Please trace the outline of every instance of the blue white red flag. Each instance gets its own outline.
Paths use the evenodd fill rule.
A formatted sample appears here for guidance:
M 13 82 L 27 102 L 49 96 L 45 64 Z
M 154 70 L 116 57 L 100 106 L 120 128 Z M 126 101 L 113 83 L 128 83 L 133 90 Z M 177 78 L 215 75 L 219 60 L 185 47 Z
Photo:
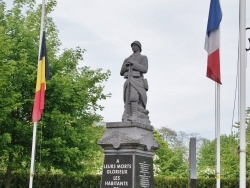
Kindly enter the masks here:
M 205 45 L 205 49 L 208 53 L 207 68 L 207 77 L 211 79 L 220 84 L 221 84 L 220 69 L 220 33 L 219 29 L 220 23 L 222 19 L 222 13 L 219 0 L 211 0 L 207 27 Z

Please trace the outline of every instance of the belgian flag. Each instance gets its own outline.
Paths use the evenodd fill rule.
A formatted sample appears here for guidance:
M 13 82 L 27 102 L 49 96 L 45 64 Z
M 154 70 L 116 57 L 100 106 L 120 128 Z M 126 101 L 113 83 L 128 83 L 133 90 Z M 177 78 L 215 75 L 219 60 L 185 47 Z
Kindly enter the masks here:
M 43 33 L 41 46 L 40 56 L 38 62 L 37 75 L 37 79 L 36 86 L 34 103 L 32 117 L 33 122 L 37 122 L 41 117 L 43 112 L 44 106 L 45 96 L 46 84 L 46 80 L 50 79 L 49 72 L 48 60 L 47 55 L 46 47 L 46 43 L 45 30 Z

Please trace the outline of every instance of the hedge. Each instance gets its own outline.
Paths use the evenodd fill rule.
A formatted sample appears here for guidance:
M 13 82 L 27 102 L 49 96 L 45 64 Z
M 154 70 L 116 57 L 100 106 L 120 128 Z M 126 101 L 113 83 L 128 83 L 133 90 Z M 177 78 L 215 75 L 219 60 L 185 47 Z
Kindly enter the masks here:
M 186 178 L 177 178 L 159 177 L 155 177 L 155 188 L 189 188 L 189 180 Z M 197 180 L 197 188 L 207 188 L 216 187 L 216 179 L 210 178 L 200 178 L 198 179 Z M 226 188 L 234 188 L 239 187 L 239 179 L 230 179 L 226 178 L 228 179 L 221 179 L 221 187 Z M 245 187 L 250 187 L 250 179 L 247 179 L 247 186 Z
M 78 178 L 62 175 L 53 175 L 49 174 L 51 175 L 37 175 L 34 177 L 33 186 L 35 188 L 99 188 L 101 179 L 101 176 L 91 175 L 84 176 L 84 177 L 80 179 Z M 11 185 L 11 187 L 16 188 L 27 188 L 29 184 L 29 175 L 13 174 Z M 1 188 L 4 188 L 4 175 L 0 174 L 0 182 Z
M 63 175 L 55 175 L 48 174 L 44 175 L 36 175 L 34 178 L 33 187 L 36 188 L 99 188 L 101 179 L 101 176 L 97 175 L 87 175 L 81 178 L 72 177 Z M 173 178 L 157 176 L 154 179 L 155 184 L 155 188 L 189 188 L 189 182 L 188 178 Z M 27 188 L 29 184 L 29 176 L 22 174 L 13 174 L 12 182 L 10 187 L 17 188 Z M 197 188 L 201 188 L 216 187 L 216 179 L 211 179 L 204 178 L 197 180 Z M 221 179 L 221 187 L 226 188 L 232 188 L 239 187 L 239 179 Z M 0 188 L 4 188 L 4 174 L 0 173 Z M 250 178 L 247 181 L 247 187 L 250 187 Z

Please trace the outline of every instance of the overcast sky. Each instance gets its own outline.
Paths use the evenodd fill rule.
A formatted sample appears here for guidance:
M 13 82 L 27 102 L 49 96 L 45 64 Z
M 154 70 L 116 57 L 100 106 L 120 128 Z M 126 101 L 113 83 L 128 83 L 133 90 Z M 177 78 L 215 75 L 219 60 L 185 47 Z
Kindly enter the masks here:
M 149 63 L 149 70 L 145 77 L 149 80 L 148 103 L 147 107 L 152 125 L 157 129 L 163 126 L 170 128 L 176 131 L 183 131 L 189 133 L 197 133 L 204 137 L 213 139 L 215 134 L 214 112 L 215 106 L 215 83 L 206 77 L 207 54 L 204 48 L 205 36 L 210 0 L 164 0 L 69 0 L 60 1 L 51 16 L 59 29 L 59 37 L 66 48 L 79 46 L 87 50 L 81 65 L 90 66 L 94 69 L 98 68 L 109 69 L 112 75 L 105 85 L 105 93 L 112 92 L 112 97 L 101 103 L 105 106 L 104 112 L 100 112 L 106 122 L 112 122 L 121 121 L 124 106 L 122 98 L 122 94 L 124 79 L 119 74 L 123 60 L 132 53 L 130 45 L 134 40 L 139 40 L 142 44 L 142 53 L 148 57 Z M 221 76 L 223 85 L 221 87 L 221 134 L 230 134 L 231 130 L 236 82 L 238 47 L 238 13 L 238 1 L 228 0 L 221 0 L 223 16 L 221 24 Z M 250 106 L 249 87 L 247 83 L 247 106 Z M 247 26 L 250 26 L 250 15 L 247 13 Z M 234 122 L 238 120 L 238 114 L 236 110 Z M 246 81 L 250 81 L 249 75 Z M 250 37 L 250 31 L 247 36 Z
M 112 92 L 112 97 L 100 103 L 106 108 L 101 113 L 105 122 L 112 122 L 121 121 L 124 106 L 122 98 L 123 84 L 125 80 L 120 75 L 120 69 L 124 59 L 133 53 L 129 44 L 135 40 L 139 40 L 142 45 L 142 54 L 147 56 L 149 61 L 149 71 L 145 76 L 149 81 L 148 102 L 147 107 L 152 125 L 157 129 L 164 126 L 177 131 L 183 131 L 187 133 L 197 133 L 206 138 L 213 139 L 215 135 L 215 83 L 206 77 L 207 53 L 204 49 L 205 36 L 210 0 L 102 0 L 58 0 L 58 4 L 53 13 L 47 16 L 52 17 L 59 31 L 59 36 L 64 48 L 74 48 L 78 46 L 87 50 L 80 65 L 93 67 L 93 69 L 100 68 L 111 71 L 111 76 L 105 84 L 105 93 Z M 221 24 L 221 78 L 222 82 L 221 91 L 221 134 L 230 134 L 231 130 L 236 82 L 238 47 L 238 38 L 239 2 L 231 0 L 221 0 L 223 16 Z M 247 85 L 247 106 L 250 106 L 249 83 Z M 247 26 L 250 27 L 250 16 L 247 12 Z M 234 122 L 238 120 L 237 105 L 236 107 Z M 247 68 L 247 83 L 250 81 L 249 70 Z M 250 30 L 246 36 L 250 38 Z M 247 5 L 247 10 L 250 10 L 250 5 Z

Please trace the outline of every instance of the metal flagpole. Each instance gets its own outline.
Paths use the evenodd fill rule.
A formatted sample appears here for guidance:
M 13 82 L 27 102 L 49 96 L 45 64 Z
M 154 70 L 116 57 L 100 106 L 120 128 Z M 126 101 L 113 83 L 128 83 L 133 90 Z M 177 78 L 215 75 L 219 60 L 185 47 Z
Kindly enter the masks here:
M 246 42 L 246 30 L 245 32 L 246 26 L 246 0 L 240 0 L 239 7 L 239 20 L 240 46 L 240 79 L 239 90 L 240 101 L 239 99 L 240 105 L 240 110 L 239 108 L 240 114 L 240 146 L 239 150 L 240 154 L 240 188 L 246 188 L 246 120 L 245 116 L 246 104 L 246 50 L 245 46 Z
M 33 184 L 34 170 L 35 153 L 36 143 L 36 138 L 37 126 L 37 122 L 34 122 L 33 129 L 33 133 L 32 144 L 32 148 L 31 161 L 30 176 L 29 188 L 32 188 Z
M 32 147 L 31 160 L 30 175 L 29 188 L 32 188 L 33 186 L 34 169 L 35 156 L 36 140 L 37 124 L 37 122 L 34 122 L 33 129 Z M 42 0 L 42 7 L 41 20 L 40 37 L 39 47 L 38 56 L 38 60 L 39 62 L 41 48 L 42 38 L 44 27 L 44 23 L 45 7 L 45 0 Z
M 216 188 L 220 188 L 220 84 L 216 83 L 216 102 L 215 107 L 216 105 L 215 113 L 216 111 L 215 118 L 216 140 Z
M 215 109 L 216 108 L 215 112 L 216 112 L 215 118 L 215 122 L 216 142 L 216 188 L 220 188 L 221 187 L 220 184 L 220 148 L 221 150 L 220 145 L 220 83 L 219 85 L 216 81 L 216 99 Z M 220 45 L 220 28 L 218 28 L 219 32 L 219 47 Z

